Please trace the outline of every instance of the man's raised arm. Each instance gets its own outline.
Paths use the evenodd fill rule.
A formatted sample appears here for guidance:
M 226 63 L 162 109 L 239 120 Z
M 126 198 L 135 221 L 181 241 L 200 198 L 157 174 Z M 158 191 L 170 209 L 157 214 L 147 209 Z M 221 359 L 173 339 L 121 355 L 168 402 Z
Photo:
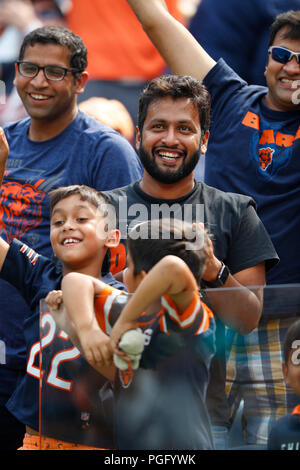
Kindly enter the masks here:
M 141 23 L 144 30 L 165 61 L 172 72 L 178 75 L 189 75 L 201 81 L 214 66 L 215 62 L 200 45 L 186 28 L 171 15 L 168 11 L 164 0 L 126 0 L 132 9 Z

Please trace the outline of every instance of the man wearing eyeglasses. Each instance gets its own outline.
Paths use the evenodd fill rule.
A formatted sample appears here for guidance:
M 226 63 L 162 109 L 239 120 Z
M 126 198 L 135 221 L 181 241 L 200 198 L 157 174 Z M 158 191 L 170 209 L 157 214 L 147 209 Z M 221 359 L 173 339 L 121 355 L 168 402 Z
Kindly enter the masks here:
M 87 63 L 87 52 L 81 38 L 64 28 L 53 26 L 46 26 L 30 32 L 24 39 L 17 62 L 14 82 L 29 117 L 18 122 L 9 124 L 4 128 L 10 150 L 5 175 L 0 194 L 0 233 L 9 243 L 14 238 L 18 238 L 46 256 L 52 256 L 49 238 L 49 215 L 48 192 L 56 187 L 75 184 L 84 184 L 100 190 L 107 190 L 126 185 L 141 177 L 141 166 L 134 150 L 128 141 L 113 129 L 105 126 L 77 109 L 77 95 L 83 92 L 88 76 L 85 70 Z M 22 406 L 23 400 L 31 400 L 20 393 L 21 385 L 14 389 L 26 371 L 26 354 L 23 333 L 23 322 L 30 314 L 28 307 L 15 289 L 1 279 L 0 284 L 0 448 L 8 450 L 22 446 L 24 427 L 18 422 L 27 423 Z
M 278 16 L 271 27 L 269 49 L 266 53 L 266 65 L 265 74 L 267 86 L 249 86 L 221 59 L 217 62 L 207 53 L 188 31 L 169 14 L 163 0 L 127 0 L 141 22 L 144 29 L 167 63 L 173 73 L 193 76 L 206 85 L 212 96 L 212 124 L 205 161 L 205 182 L 224 191 L 247 194 L 256 200 L 259 214 L 269 233 L 281 260 L 277 267 L 268 274 L 267 284 L 287 284 L 300 282 L 300 250 L 299 246 L 300 220 L 299 214 L 300 194 L 300 11 L 291 11 Z M 236 344 L 244 344 L 245 360 L 238 362 L 231 356 L 228 365 L 229 404 L 233 409 L 240 398 L 244 399 L 244 414 L 247 424 L 247 444 L 265 445 L 269 431 L 275 419 L 289 412 L 298 403 L 295 395 L 285 387 L 281 372 L 281 340 L 288 326 L 295 321 L 297 313 L 288 311 L 278 315 L 263 313 L 259 327 L 242 339 L 230 331 Z M 231 424 L 225 397 L 215 396 L 216 378 L 212 377 L 208 392 L 208 404 L 216 431 L 215 436 L 221 436 L 223 446 Z

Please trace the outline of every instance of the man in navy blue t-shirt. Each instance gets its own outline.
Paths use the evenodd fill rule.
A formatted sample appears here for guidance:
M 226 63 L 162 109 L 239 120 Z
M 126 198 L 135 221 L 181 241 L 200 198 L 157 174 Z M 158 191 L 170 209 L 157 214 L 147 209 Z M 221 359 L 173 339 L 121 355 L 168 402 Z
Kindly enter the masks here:
M 127 140 L 114 130 L 101 124 L 77 109 L 77 95 L 83 92 L 88 76 L 86 71 L 87 61 L 87 50 L 81 39 L 71 31 L 61 27 L 45 26 L 28 34 L 24 39 L 16 66 L 14 83 L 29 117 L 21 121 L 9 124 L 4 128 L 10 151 L 0 195 L 0 236 L 10 243 L 16 237 L 27 243 L 35 250 L 47 257 L 52 256 L 49 238 L 49 223 L 48 192 L 56 187 L 77 184 L 84 184 L 100 190 L 107 190 L 127 184 L 141 177 L 141 165 L 134 150 Z M 28 306 L 13 287 L 6 282 L 0 281 L 0 446 L 5 449 L 14 449 L 22 444 L 24 429 L 9 412 L 10 407 L 9 399 L 26 369 L 26 358 L 23 331 L 23 321 L 28 313 Z

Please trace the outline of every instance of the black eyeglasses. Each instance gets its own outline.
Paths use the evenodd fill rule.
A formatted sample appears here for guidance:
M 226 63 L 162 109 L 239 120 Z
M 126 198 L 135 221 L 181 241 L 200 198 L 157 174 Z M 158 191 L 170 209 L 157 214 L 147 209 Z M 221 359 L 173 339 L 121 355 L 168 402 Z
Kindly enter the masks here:
M 23 61 L 17 61 L 18 70 L 21 75 L 27 78 L 33 78 L 37 76 L 40 70 L 43 70 L 44 75 L 47 80 L 55 81 L 59 81 L 63 80 L 67 73 L 68 72 L 73 72 L 78 71 L 78 69 L 72 68 L 68 68 L 56 65 L 52 65 L 40 66 L 34 63 Z
M 294 52 L 282 47 L 273 46 L 268 49 L 269 54 L 271 54 L 272 58 L 273 59 L 278 62 L 285 64 L 289 61 L 295 56 L 297 60 L 298 64 L 300 64 L 300 52 Z

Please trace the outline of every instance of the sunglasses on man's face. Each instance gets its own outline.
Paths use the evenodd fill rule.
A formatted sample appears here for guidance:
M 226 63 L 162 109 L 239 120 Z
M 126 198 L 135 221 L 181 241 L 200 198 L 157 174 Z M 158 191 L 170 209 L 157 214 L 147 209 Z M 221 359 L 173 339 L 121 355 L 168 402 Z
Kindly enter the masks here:
M 300 52 L 294 52 L 282 47 L 273 46 L 268 49 L 269 54 L 271 54 L 272 59 L 283 64 L 285 64 L 289 61 L 295 56 L 297 60 L 298 64 L 300 64 Z

